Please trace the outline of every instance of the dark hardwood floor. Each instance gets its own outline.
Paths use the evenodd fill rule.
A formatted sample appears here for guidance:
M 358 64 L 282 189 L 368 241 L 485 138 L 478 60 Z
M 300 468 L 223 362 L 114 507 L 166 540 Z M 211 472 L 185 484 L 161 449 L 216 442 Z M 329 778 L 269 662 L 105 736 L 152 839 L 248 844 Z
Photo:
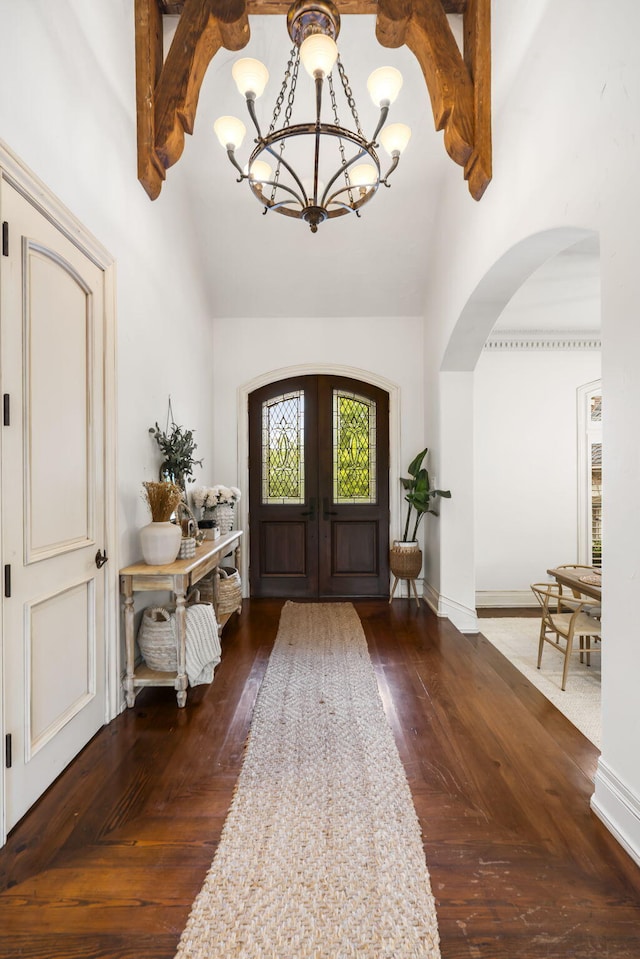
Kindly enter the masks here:
M 425 836 L 425 848 L 438 910 L 443 959 L 637 959 L 640 955 L 640 872 L 588 809 L 598 751 L 481 636 L 463 637 L 449 624 L 403 600 L 357 602 L 385 706 L 408 777 Z M 178 709 L 171 689 L 144 690 L 133 707 L 99 733 L 12 833 L 0 856 L 0 958 L 14 959 L 173 959 L 178 938 L 214 853 L 242 759 L 254 701 L 277 629 L 281 601 L 254 600 L 224 629 L 223 658 L 213 685 L 190 690 L 186 709 Z

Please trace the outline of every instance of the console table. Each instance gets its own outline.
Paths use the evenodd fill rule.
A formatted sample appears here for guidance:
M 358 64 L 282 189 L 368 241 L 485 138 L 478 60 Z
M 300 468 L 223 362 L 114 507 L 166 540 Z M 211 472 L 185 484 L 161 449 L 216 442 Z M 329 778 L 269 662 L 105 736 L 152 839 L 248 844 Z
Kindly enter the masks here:
M 196 548 L 196 557 L 179 560 L 167 565 L 152 566 L 142 562 L 120 569 L 120 591 L 123 598 L 126 657 L 126 675 L 123 683 L 128 707 L 133 707 L 137 689 L 146 686 L 173 686 L 176 691 L 178 707 L 185 707 L 188 682 L 185 663 L 186 617 L 185 600 L 187 591 L 213 570 L 215 575 L 214 596 L 217 585 L 217 569 L 222 558 L 234 551 L 236 568 L 240 568 L 240 542 L 243 531 L 235 530 L 220 536 L 216 541 L 206 541 Z M 152 669 L 143 663 L 135 667 L 134 593 L 169 590 L 174 596 L 176 608 L 177 648 L 177 672 L 164 672 Z M 226 614 L 219 625 L 220 629 L 231 614 Z

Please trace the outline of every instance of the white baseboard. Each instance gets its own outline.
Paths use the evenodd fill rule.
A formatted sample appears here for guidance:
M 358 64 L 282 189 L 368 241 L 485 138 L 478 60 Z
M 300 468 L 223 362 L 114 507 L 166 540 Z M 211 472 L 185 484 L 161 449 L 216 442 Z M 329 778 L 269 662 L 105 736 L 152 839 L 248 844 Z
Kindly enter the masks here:
M 442 618 L 448 618 L 461 633 L 477 633 L 479 628 L 477 616 L 475 608 L 471 609 L 455 601 L 448 599 L 434 589 L 429 583 L 425 582 L 423 590 L 423 598 L 436 615 Z
M 530 590 L 505 590 L 501 591 L 476 591 L 476 608 L 514 608 L 531 607 L 536 605 L 535 598 Z
M 636 863 L 640 867 L 640 797 L 631 791 L 618 777 L 607 763 L 600 757 L 595 778 L 595 791 L 590 803 L 593 811 Z

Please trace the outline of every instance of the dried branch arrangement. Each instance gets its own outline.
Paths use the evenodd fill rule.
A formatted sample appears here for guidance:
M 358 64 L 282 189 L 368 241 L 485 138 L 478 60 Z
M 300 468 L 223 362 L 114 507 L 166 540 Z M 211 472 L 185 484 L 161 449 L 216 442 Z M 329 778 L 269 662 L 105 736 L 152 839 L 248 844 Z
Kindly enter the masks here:
M 182 498 L 182 489 L 172 482 L 143 482 L 147 502 L 150 509 L 153 522 L 168 522 Z

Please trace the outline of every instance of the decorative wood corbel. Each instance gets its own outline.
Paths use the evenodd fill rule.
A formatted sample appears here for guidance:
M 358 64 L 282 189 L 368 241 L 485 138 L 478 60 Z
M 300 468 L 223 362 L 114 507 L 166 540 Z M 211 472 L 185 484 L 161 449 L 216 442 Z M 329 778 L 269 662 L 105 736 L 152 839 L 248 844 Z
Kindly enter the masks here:
M 248 14 L 286 14 L 292 0 L 135 0 L 137 116 L 138 132 L 138 177 L 152 200 L 158 196 L 168 167 L 178 160 L 184 147 L 184 133 L 193 131 L 199 92 L 209 62 L 221 46 L 234 51 L 243 48 L 249 40 Z M 370 14 L 377 11 L 376 36 L 383 46 L 396 47 L 406 44 L 418 59 L 429 91 L 436 129 L 443 130 L 446 151 L 463 169 L 472 196 L 479 201 L 491 179 L 490 0 L 376 0 L 336 0 L 342 14 Z M 162 13 L 180 14 L 176 32 L 164 64 L 163 60 Z M 447 19 L 447 13 L 463 13 L 464 42 L 461 54 Z
M 136 68 L 138 155 L 138 177 L 151 199 L 158 197 L 168 168 L 180 158 L 184 147 L 184 134 L 193 132 L 198 99 L 203 78 L 210 61 L 220 47 L 239 51 L 249 40 L 249 28 L 245 0 L 185 0 L 175 34 L 166 58 L 163 64 L 162 17 L 159 0 L 136 0 L 135 8 L 136 28 Z
M 481 198 L 492 176 L 490 78 L 491 68 L 490 45 L 490 0 L 467 0 L 463 16 L 464 36 L 464 57 L 459 49 L 450 27 L 441 0 L 378 0 L 376 35 L 382 46 L 399 47 L 404 43 L 411 49 L 420 64 L 429 92 L 436 129 L 443 129 L 446 150 L 452 159 L 463 167 L 471 194 L 477 201 Z

